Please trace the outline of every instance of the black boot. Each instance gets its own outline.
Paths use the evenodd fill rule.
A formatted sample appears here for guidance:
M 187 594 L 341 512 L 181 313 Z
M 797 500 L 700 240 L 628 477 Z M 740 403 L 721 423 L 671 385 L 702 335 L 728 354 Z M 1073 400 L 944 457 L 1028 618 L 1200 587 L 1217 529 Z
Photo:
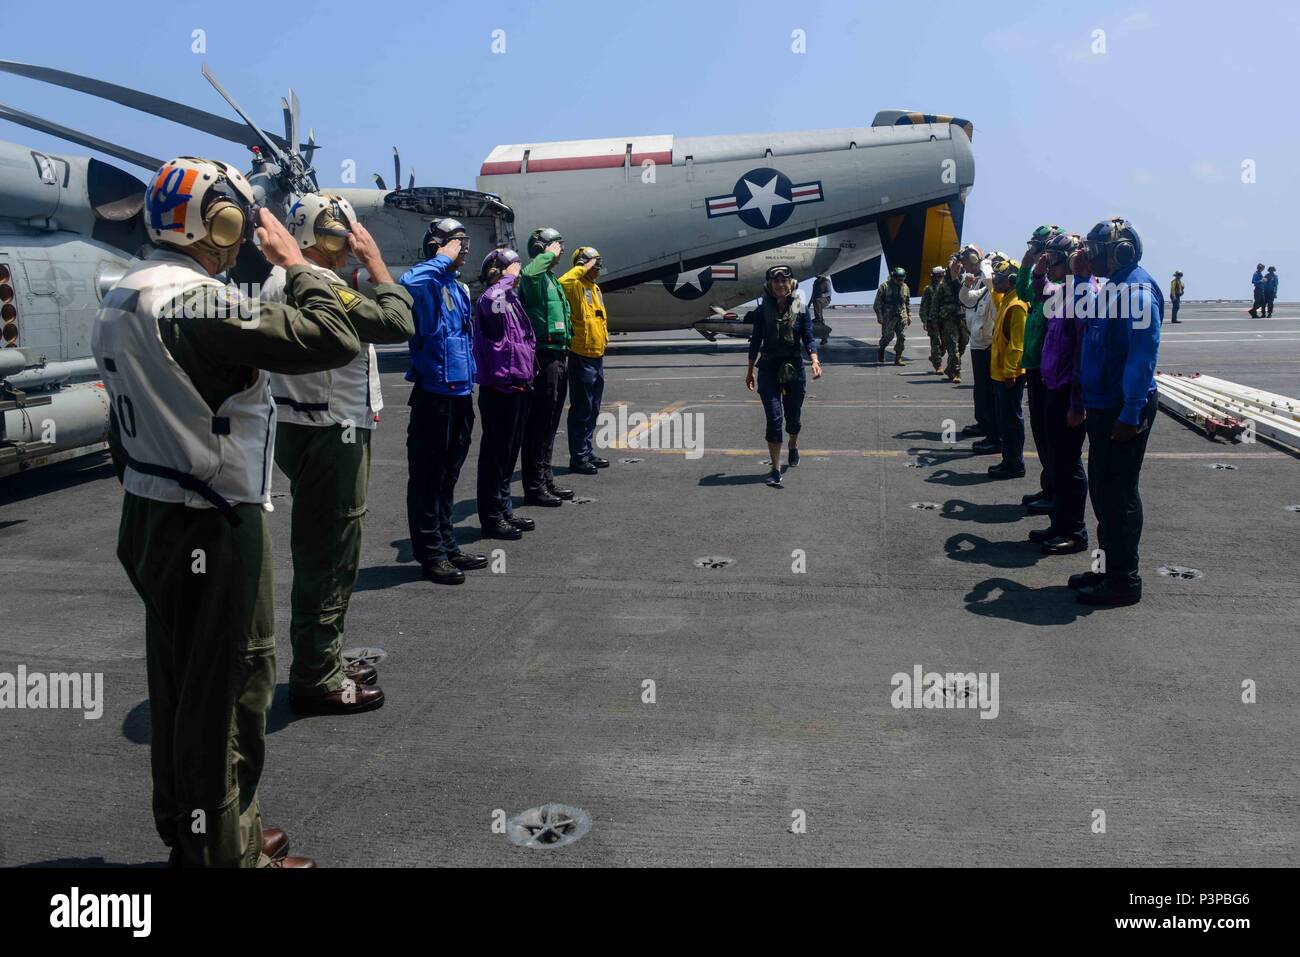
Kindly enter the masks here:
M 456 585 L 463 584 L 465 580 L 465 574 L 445 559 L 423 567 L 422 574 L 423 578 L 434 583 L 448 585 Z
M 1141 584 L 1124 584 L 1108 578 L 1095 585 L 1079 589 L 1076 597 L 1079 602 L 1086 605 L 1102 607 L 1118 607 L 1136 604 L 1141 600 Z

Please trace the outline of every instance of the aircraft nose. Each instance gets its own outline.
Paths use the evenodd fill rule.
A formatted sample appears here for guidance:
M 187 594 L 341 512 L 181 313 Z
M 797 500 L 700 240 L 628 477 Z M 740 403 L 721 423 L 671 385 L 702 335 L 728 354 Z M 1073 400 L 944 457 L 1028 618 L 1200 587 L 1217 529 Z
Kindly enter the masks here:
M 975 164 L 971 142 L 965 130 L 956 124 L 950 125 L 953 156 L 956 163 L 956 173 L 958 185 L 964 189 L 968 189 L 973 185 L 975 173 Z

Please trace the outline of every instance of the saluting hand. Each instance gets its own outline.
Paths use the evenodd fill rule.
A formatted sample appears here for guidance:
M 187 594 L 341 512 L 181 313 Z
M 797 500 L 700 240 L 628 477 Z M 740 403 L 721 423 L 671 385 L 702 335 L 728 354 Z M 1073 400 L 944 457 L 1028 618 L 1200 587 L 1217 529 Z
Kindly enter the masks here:
M 295 265 L 304 265 L 305 261 L 297 241 L 270 211 L 263 207 L 258 209 L 259 223 L 256 234 L 261 250 L 266 259 L 274 265 L 289 268 Z
M 373 236 L 358 222 L 353 225 L 351 233 L 348 238 L 349 249 L 358 262 L 369 272 L 372 283 L 386 283 L 391 284 L 393 280 L 382 258 L 381 252 Z

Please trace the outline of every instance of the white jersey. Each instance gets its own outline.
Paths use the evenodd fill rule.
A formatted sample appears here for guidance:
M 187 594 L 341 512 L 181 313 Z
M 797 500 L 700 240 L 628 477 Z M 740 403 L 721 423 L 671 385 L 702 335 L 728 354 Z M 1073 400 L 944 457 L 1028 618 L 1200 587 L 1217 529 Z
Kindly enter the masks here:
M 278 416 L 283 422 L 320 427 L 339 425 L 373 429 L 383 405 L 376 354 L 373 344 L 365 343 L 366 347 L 349 364 L 337 369 L 298 375 L 271 374 L 271 389 Z M 277 265 L 262 287 L 262 300 L 282 303 L 286 301 L 286 271 Z M 331 284 L 348 287 L 333 271 L 308 261 L 307 266 L 323 276 Z
M 127 491 L 145 498 L 200 508 L 225 508 L 231 503 L 258 503 L 270 512 L 275 419 L 267 372 L 258 369 L 251 385 L 227 398 L 214 413 L 163 343 L 157 318 L 181 295 L 205 288 L 200 298 L 224 296 L 227 288 L 185 254 L 159 249 L 134 265 L 103 299 L 92 334 L 92 349 L 118 424 L 120 439 L 129 459 L 122 483 Z
M 996 318 L 992 292 L 992 265 L 987 259 L 980 262 L 980 275 L 972 287 L 962 287 L 958 293 L 959 302 L 965 309 L 965 319 L 970 335 L 969 345 L 971 349 L 991 349 L 994 326 Z

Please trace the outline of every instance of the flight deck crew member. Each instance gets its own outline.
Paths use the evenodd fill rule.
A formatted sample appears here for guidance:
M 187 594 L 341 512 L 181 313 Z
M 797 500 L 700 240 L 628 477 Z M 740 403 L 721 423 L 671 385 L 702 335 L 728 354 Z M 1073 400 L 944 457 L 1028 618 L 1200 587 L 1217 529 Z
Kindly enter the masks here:
M 1050 524 L 1046 529 L 1030 532 L 1030 540 L 1041 544 L 1044 555 L 1061 555 L 1088 550 L 1088 538 L 1086 520 L 1087 480 L 1082 461 L 1085 415 L 1078 375 L 1083 326 L 1075 301 L 1081 294 L 1091 302 L 1095 295 L 1090 277 L 1085 268 L 1087 258 L 1077 255 L 1083 249 L 1080 237 L 1064 234 L 1049 238 L 1044 247 L 1045 271 L 1040 292 L 1043 298 L 1046 324 L 1040 366 L 1045 391 L 1043 428 L 1048 434 L 1049 463 L 1053 493 Z
M 1278 275 L 1275 266 L 1269 266 L 1263 281 L 1265 317 L 1270 319 L 1273 314 L 1275 301 L 1277 296 L 1279 285 Z
M 971 446 L 974 454 L 993 454 L 1001 452 L 1001 437 L 999 428 L 994 384 L 990 375 L 992 337 L 997 311 L 992 290 L 992 262 L 997 258 L 1005 258 L 1001 253 L 995 253 L 977 259 L 973 265 L 966 267 L 959 262 L 957 267 L 963 269 L 958 300 L 964 311 L 964 321 L 968 329 L 974 382 L 973 397 L 975 425 L 963 430 L 965 434 L 982 437 Z
M 479 387 L 479 408 L 482 425 L 478 464 L 477 500 L 479 517 L 485 538 L 516 540 L 536 527 L 534 520 L 514 515 L 510 483 L 521 451 L 535 371 L 536 352 L 533 329 L 516 291 L 522 264 L 516 251 L 505 247 L 492 250 L 483 260 L 479 278 L 485 287 L 475 306 L 474 347 Z
M 574 251 L 571 268 L 557 280 L 568 301 L 573 332 L 568 358 L 569 408 L 567 427 L 571 471 L 590 475 L 610 464 L 607 460 L 594 454 L 593 439 L 604 389 L 603 357 L 608 343 L 608 322 L 602 291 L 596 282 L 601 270 L 601 255 L 593 246 L 583 246 Z
M 878 351 L 878 362 L 884 362 L 886 350 L 891 340 L 895 340 L 895 365 L 904 365 L 903 354 L 905 346 L 905 329 L 910 323 L 910 291 L 906 283 L 906 269 L 897 266 L 878 288 L 873 305 L 873 309 L 882 328 Z
M 290 481 L 292 497 L 291 544 L 293 568 L 289 705 L 298 714 L 346 714 L 378 709 L 385 700 L 373 666 L 361 661 L 344 664 L 341 656 L 349 601 L 357 578 L 371 459 L 371 435 L 383 406 L 374 343 L 404 343 L 414 334 L 410 294 L 393 280 L 374 241 L 347 200 L 335 194 L 311 193 L 298 198 L 289 210 L 287 227 L 298 243 L 309 268 L 327 282 L 348 315 L 362 345 L 360 353 L 344 368 L 304 375 L 271 375 L 271 389 L 278 419 L 274 460 Z M 347 264 L 350 251 L 367 271 L 376 294 L 373 300 L 354 292 L 338 274 Z M 262 290 L 263 301 L 293 303 L 283 268 L 275 267 Z
M 920 312 L 921 323 L 930 340 L 930 361 L 936 373 L 942 373 L 943 348 L 941 334 L 934 315 L 933 304 L 937 290 L 945 282 L 946 272 L 943 266 L 935 266 L 932 270 L 930 280 L 921 297 Z
M 519 293 L 533 328 L 536 341 L 536 370 L 522 453 L 521 469 L 526 504 L 555 507 L 574 497 L 573 490 L 556 486 L 552 466 L 554 441 L 563 410 L 568 381 L 567 364 L 569 346 L 573 336 L 569 302 L 551 270 L 563 250 L 563 238 L 556 229 L 545 227 L 535 230 L 530 236 L 527 249 L 531 259 L 521 272 Z
M 1185 291 L 1185 287 L 1182 279 L 1183 273 L 1180 271 L 1175 271 L 1170 286 L 1171 321 L 1174 323 L 1182 323 L 1178 316 L 1181 300 Z
M 341 302 L 325 279 L 307 266 L 295 241 L 270 214 L 261 210 L 257 237 L 267 260 L 286 269 L 285 283 L 296 306 L 244 299 L 216 278 L 232 266 L 253 225 L 254 197 L 248 182 L 237 170 L 220 162 L 186 157 L 164 164 L 145 191 L 143 218 L 155 247 L 104 296 L 92 336 L 92 350 L 111 403 L 110 446 L 125 491 L 117 553 L 146 610 L 145 640 L 150 706 L 154 820 L 175 866 L 315 866 L 308 858 L 287 858 L 287 839 L 279 829 L 263 828 L 257 791 L 265 756 L 265 722 L 275 685 L 273 566 L 263 512 L 271 510 L 270 485 L 275 419 L 267 372 L 299 374 L 342 368 L 356 357 L 360 344 Z
M 413 556 L 420 563 L 424 579 L 438 584 L 457 585 L 465 581 L 464 571 L 487 567 L 487 557 L 461 552 L 452 523 L 455 486 L 471 443 L 474 420 L 472 388 L 475 380 L 471 309 L 468 290 L 458 279 L 458 271 L 468 257 L 469 242 L 465 227 L 457 220 L 446 218 L 431 222 L 422 244 L 426 260 L 409 269 L 399 280 L 413 298 L 416 333 L 409 343 L 412 365 L 405 378 L 412 382 L 407 441 L 408 468 L 407 509 Z
M 961 287 L 960 276 L 964 267 L 972 267 L 978 258 L 978 249 L 972 246 L 966 246 L 958 253 L 956 266 L 950 261 L 948 273 L 936 294 L 932 307 L 933 321 L 938 323 L 942 349 L 947 356 L 943 372 L 952 383 L 960 384 L 961 359 L 970 338 L 959 298 Z
M 1027 243 L 1027 248 L 1018 273 L 1016 287 L 1017 297 L 1028 306 L 1021 365 L 1026 369 L 1026 387 L 1030 426 L 1039 463 L 1039 491 L 1023 495 L 1022 502 L 1031 514 L 1050 514 L 1053 490 L 1051 484 L 1049 437 L 1043 426 L 1045 393 L 1040 370 L 1042 344 L 1046 329 L 1042 292 L 1046 270 L 1043 254 L 1047 241 L 1063 232 L 1061 226 L 1044 225 L 1035 229 Z
M 1252 288 L 1253 304 L 1248 313 L 1253 318 L 1260 318 L 1256 311 L 1264 309 L 1265 301 L 1264 273 L 1265 267 L 1263 263 L 1258 263 L 1252 278 Z
M 820 338 L 824 345 L 830 330 L 826 325 L 824 319 L 824 310 L 829 307 L 832 297 L 832 285 L 828 276 L 824 274 L 816 276 L 811 290 L 814 325 L 814 335 Z
M 1157 409 L 1155 373 L 1164 305 L 1162 294 L 1150 275 L 1140 265 L 1142 243 L 1132 224 L 1119 218 L 1095 225 L 1084 241 L 1092 275 L 1108 280 L 1096 298 L 1085 328 L 1081 353 L 1080 378 L 1089 446 L 1088 483 L 1097 525 L 1097 543 L 1104 553 L 1105 570 L 1072 576 L 1068 582 L 1084 605 L 1112 606 L 1133 604 L 1141 599 L 1138 548 L 1144 519 L 1138 479 Z
M 771 467 L 765 483 L 774 488 L 782 488 L 780 461 L 782 426 L 788 435 L 789 467 L 799 466 L 798 438 L 801 431 L 801 412 L 806 390 L 806 376 L 803 363 L 803 350 L 811 356 L 813 379 L 819 379 L 822 373 L 809 314 L 804 308 L 790 267 L 779 265 L 767 269 L 764 295 L 759 306 L 745 317 L 745 323 L 751 326 L 746 386 L 750 391 L 757 391 L 762 401 L 767 422 L 766 435 Z
M 1023 353 L 1023 337 L 1029 307 L 1016 295 L 1015 284 L 1021 264 L 1014 260 L 1000 259 L 993 263 L 993 288 L 997 310 L 990 355 L 990 376 L 994 381 L 1002 449 L 1001 461 L 989 467 L 988 475 L 1000 479 L 1020 478 L 1025 475 L 1023 451 L 1024 445 L 1023 399 L 1026 377 L 1021 361 Z

